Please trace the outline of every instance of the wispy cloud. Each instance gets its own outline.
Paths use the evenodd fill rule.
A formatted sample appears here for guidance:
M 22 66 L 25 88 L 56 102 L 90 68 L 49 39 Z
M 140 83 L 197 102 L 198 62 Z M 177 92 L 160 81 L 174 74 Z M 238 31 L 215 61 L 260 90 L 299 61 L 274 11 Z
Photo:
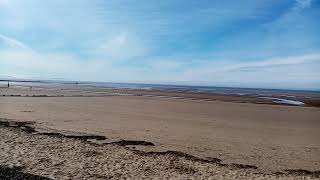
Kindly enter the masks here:
M 11 38 L 2 34 L 0 34 L 0 41 L 3 41 L 4 43 L 12 48 L 18 48 L 26 50 L 30 50 L 31 51 L 32 49 L 22 42 L 17 40 L 13 38 Z
M 225 67 L 219 68 L 218 71 L 232 71 L 242 69 L 252 68 L 255 69 L 266 69 L 272 67 L 280 66 L 284 66 L 286 67 L 292 65 L 297 65 L 309 63 L 313 63 L 320 62 L 320 54 L 308 54 L 308 55 L 289 57 L 280 57 L 264 60 L 257 60 L 253 62 L 247 63 L 233 63 L 233 65 Z
M 133 35 L 129 35 L 128 33 L 119 33 L 116 35 L 103 41 L 98 45 L 96 53 L 98 53 L 97 55 L 104 57 L 110 60 L 126 60 L 143 56 L 145 55 L 147 49 L 139 39 Z
M 97 77 L 101 73 L 109 67 L 108 63 L 100 60 L 82 61 L 77 57 L 69 54 L 53 53 L 40 53 L 27 51 L 7 50 L 5 51 L 0 51 L 0 62 L 3 68 L 0 73 L 9 73 L 18 77 L 23 78 L 27 77 L 27 78 L 36 76 L 50 79 L 58 77 L 63 77 L 69 79 L 89 79 L 93 80 L 92 75 Z
M 250 62 L 233 61 L 213 62 L 207 61 L 206 63 L 202 63 L 198 65 L 187 68 L 180 76 L 177 80 L 186 83 L 192 83 L 228 86 L 231 84 L 241 87 L 253 87 L 257 86 L 261 87 L 284 88 L 301 88 L 306 89 L 310 88 L 317 89 L 320 84 L 320 73 L 318 70 L 320 67 L 320 54 L 306 54 L 306 55 L 286 57 L 279 57 L 263 60 L 257 60 Z
M 296 3 L 293 9 L 296 10 L 302 10 L 306 8 L 310 7 L 313 1 L 314 0 L 295 0 Z

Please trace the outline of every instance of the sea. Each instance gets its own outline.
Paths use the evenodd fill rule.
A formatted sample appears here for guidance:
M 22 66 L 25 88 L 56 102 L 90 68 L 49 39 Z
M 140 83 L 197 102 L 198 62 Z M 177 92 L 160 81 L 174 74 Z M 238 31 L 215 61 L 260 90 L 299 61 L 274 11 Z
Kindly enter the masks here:
M 9 81 L 11 87 L 22 88 L 27 88 L 31 87 L 35 88 L 64 89 L 86 89 L 103 88 L 139 90 L 154 91 L 176 92 L 187 93 L 194 93 L 217 94 L 225 95 L 248 96 L 253 96 L 257 98 L 267 99 L 271 100 L 276 103 L 283 104 L 287 104 L 299 106 L 304 104 L 303 99 L 320 99 L 320 91 L 297 90 L 275 89 L 250 88 L 228 87 L 202 86 L 178 85 L 150 84 L 126 83 L 95 82 L 81 81 L 42 80 L 32 80 L 10 79 L 0 79 L 0 87 L 6 87 Z

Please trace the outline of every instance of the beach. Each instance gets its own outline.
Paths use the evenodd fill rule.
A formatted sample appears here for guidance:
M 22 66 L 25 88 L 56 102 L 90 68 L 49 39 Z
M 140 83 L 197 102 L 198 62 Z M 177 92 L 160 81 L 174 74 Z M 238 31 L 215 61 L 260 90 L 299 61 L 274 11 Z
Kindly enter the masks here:
M 184 179 L 188 177 L 203 179 L 232 178 L 243 179 L 263 177 L 268 179 L 273 178 L 319 178 L 320 164 L 320 120 L 320 107 L 283 105 L 273 103 L 269 99 L 255 100 L 249 97 L 222 95 L 200 95 L 190 97 L 183 93 L 160 93 L 138 90 L 96 89 L 92 91 L 86 89 L 6 88 L 0 88 L 0 114 L 1 122 L 6 122 L 1 127 L 1 166 L 23 166 L 26 172 L 56 179 L 61 179 L 69 177 L 88 178 L 96 179 L 109 177 L 113 179 L 134 177 L 138 179 L 144 177 L 163 178 L 167 177 Z M 87 134 L 106 138 L 85 140 L 73 137 Z M 31 122 L 25 127 L 31 127 L 35 130 L 27 133 L 24 126 L 15 125 L 15 122 Z M 40 153 L 48 159 L 44 160 L 34 154 Z M 98 153 L 93 155 L 85 155 L 92 152 Z

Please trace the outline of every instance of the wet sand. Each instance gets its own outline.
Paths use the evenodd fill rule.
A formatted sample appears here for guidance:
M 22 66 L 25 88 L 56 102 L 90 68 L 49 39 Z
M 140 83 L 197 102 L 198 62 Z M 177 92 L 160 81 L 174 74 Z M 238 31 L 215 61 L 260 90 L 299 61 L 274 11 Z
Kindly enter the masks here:
M 174 99 L 139 96 L 116 96 L 82 97 L 76 91 L 51 91 L 51 94 L 46 90 L 31 90 L 11 89 L 1 92 L 7 95 L 21 95 L 17 97 L 11 96 L 0 97 L 0 118 L 9 119 L 17 121 L 34 121 L 36 129 L 45 132 L 73 132 L 94 134 L 107 137 L 106 143 L 113 147 L 123 140 L 134 142 L 140 141 L 153 143 L 155 146 L 134 145 L 129 147 L 146 152 L 153 152 L 178 151 L 204 159 L 220 159 L 223 164 L 236 164 L 249 165 L 257 168 L 254 172 L 265 173 L 285 172 L 285 170 L 294 170 L 301 169 L 309 171 L 320 171 L 320 144 L 319 140 L 320 134 L 320 109 L 313 107 L 300 107 L 262 104 L 210 101 L 183 99 Z M 41 95 L 55 95 L 56 97 L 31 97 L 36 94 Z M 57 97 L 59 95 L 71 96 L 69 97 Z M 70 97 L 75 94 L 78 97 Z
M 82 87 L 50 87 L 52 88 L 44 87 L 34 87 L 31 89 L 27 86 L 15 86 L 18 88 L 6 88 L 0 87 L 0 96 L 27 96 L 44 97 L 48 96 L 65 97 L 90 97 L 113 96 L 136 96 L 153 97 L 171 99 L 186 99 L 191 100 L 214 101 L 228 102 L 247 103 L 259 104 L 280 105 L 289 105 L 291 104 L 277 103 L 276 104 L 275 99 L 281 99 L 286 101 L 301 102 L 304 107 L 320 107 L 320 93 L 312 92 L 308 92 L 307 94 L 300 92 L 280 92 L 276 93 L 256 94 L 246 94 L 240 93 L 233 94 L 209 93 L 202 92 L 200 93 L 187 92 L 150 90 L 136 89 L 118 89 L 114 88 Z M 264 91 L 260 92 L 263 93 Z

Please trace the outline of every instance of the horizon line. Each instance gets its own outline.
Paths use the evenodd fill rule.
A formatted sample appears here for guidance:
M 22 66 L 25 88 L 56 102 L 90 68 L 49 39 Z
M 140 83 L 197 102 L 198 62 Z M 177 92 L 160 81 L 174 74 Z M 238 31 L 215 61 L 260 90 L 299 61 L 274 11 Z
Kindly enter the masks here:
M 277 90 L 298 91 L 319 92 L 320 92 L 320 88 L 307 88 L 303 89 L 299 88 L 280 88 L 262 87 L 254 86 L 256 87 L 250 86 L 252 87 L 246 86 L 241 87 L 239 86 L 227 86 L 211 85 L 207 85 L 201 84 L 203 85 L 189 84 L 182 84 L 176 83 L 178 84 L 168 83 L 151 83 L 143 82 L 145 83 L 133 82 L 122 82 L 102 81 L 74 80 L 70 80 L 63 78 L 44 79 L 38 78 L 18 78 L 14 77 L 8 78 L 1 78 L 0 76 L 0 82 L 20 82 L 49 83 L 51 83 L 47 81 L 73 82 L 79 84 L 86 82 L 87 83 L 100 83 L 121 84 L 127 84 L 148 85 L 152 85 L 173 86 L 178 86 L 199 87 L 206 87 L 227 88 L 232 88 L 237 89 L 235 88 L 246 89 L 251 89 L 272 90 Z

